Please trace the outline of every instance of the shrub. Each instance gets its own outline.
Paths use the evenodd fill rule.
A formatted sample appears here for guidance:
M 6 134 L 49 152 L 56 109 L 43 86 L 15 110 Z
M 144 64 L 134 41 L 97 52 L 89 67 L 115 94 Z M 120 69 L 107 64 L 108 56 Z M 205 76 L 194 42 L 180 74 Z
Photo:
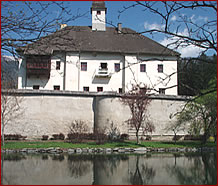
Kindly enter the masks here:
M 88 127 L 86 123 L 84 121 L 80 120 L 76 120 L 74 121 L 73 121 L 69 127 L 69 133 L 67 134 L 68 138 L 71 142 L 75 142 L 79 143 L 83 141 L 82 140 L 86 137 L 90 135 L 86 133 L 88 131 Z
M 64 140 L 65 139 L 65 135 L 61 133 L 57 134 L 53 134 L 51 140 Z
M 78 143 L 82 142 L 83 137 L 81 136 L 84 134 L 74 133 L 68 133 L 67 136 L 67 140 L 71 140 L 69 141 L 77 143 L 78 141 Z
M 147 135 L 145 140 L 151 141 L 150 140 L 152 139 L 152 136 L 151 135 Z
M 5 134 L 4 137 L 5 140 L 24 140 L 28 137 L 27 136 L 23 136 L 19 134 Z
M 174 141 L 177 141 L 181 139 L 183 136 L 181 135 L 175 135 L 177 136 L 173 135 L 175 136 L 171 139 Z
M 128 140 L 129 139 L 129 135 L 125 133 L 123 134 L 121 134 L 120 139 L 123 140 Z
M 46 135 L 42 135 L 42 139 L 40 140 L 48 140 L 48 137 L 50 136 Z
M 199 136 L 191 135 L 185 135 L 184 138 L 184 140 L 197 140 L 198 141 L 203 139 L 203 135 L 197 135 Z
M 84 133 L 83 135 L 84 139 L 91 140 L 95 140 L 95 134 L 93 133 Z
M 111 141 L 120 141 L 121 138 L 120 135 L 119 129 L 115 126 L 113 122 L 111 122 L 111 123 L 108 134 L 108 140 Z
M 96 140 L 95 134 L 93 133 L 83 133 L 79 134 L 77 133 L 71 134 L 73 133 L 68 133 L 67 136 L 67 140 L 71 140 L 70 141 L 75 143 L 79 143 L 83 140 Z

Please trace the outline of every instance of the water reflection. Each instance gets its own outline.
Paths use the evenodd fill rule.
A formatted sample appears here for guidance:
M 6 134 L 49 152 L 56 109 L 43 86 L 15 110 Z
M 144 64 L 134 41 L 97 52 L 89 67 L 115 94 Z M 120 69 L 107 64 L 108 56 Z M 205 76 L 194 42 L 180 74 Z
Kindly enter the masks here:
M 91 172 L 92 166 L 92 160 L 93 158 L 91 154 L 91 156 L 83 155 L 69 155 L 67 161 L 67 167 L 69 170 L 69 174 L 70 172 L 71 177 L 78 178 L 83 177 Z
M 116 154 L 117 155 L 98 155 L 94 157 L 93 166 L 94 177 L 93 178 L 93 185 L 100 185 L 104 184 L 107 185 L 114 184 L 119 185 L 117 184 L 122 184 L 122 181 L 123 175 L 126 175 L 126 166 L 128 165 L 129 157 L 129 156 L 124 154 L 120 155 Z
M 151 184 L 153 179 L 155 175 L 155 170 L 146 163 L 139 163 L 140 157 L 141 156 L 137 156 L 136 158 L 136 162 L 135 171 L 134 170 L 130 170 L 130 183 L 134 185 L 144 185 Z
M 47 185 L 47 184 L 54 185 L 58 184 L 61 185 L 128 185 L 149 185 L 153 184 L 158 185 L 163 185 L 172 184 L 177 185 L 182 184 L 195 185 L 216 184 L 217 180 L 217 153 L 207 153 L 201 154 L 197 153 L 181 154 L 170 154 L 158 153 L 156 154 L 135 155 L 119 154 L 112 154 L 108 155 L 104 154 L 92 155 L 81 154 L 77 155 L 57 154 L 28 155 L 20 154 L 3 154 L 2 161 L 2 184 L 9 185 L 19 184 L 20 185 L 30 184 Z
M 189 165 L 188 166 L 184 166 L 180 165 L 176 166 L 176 164 L 173 166 L 167 166 L 166 169 L 169 173 L 170 175 L 175 176 L 176 176 L 179 181 L 180 184 L 189 185 L 187 184 L 195 185 L 204 184 L 202 185 L 209 184 L 211 185 L 216 183 L 217 182 L 217 178 L 216 174 L 217 170 L 217 163 L 216 154 L 214 153 L 210 153 L 206 154 L 202 154 L 202 156 L 199 156 L 195 154 L 189 154 L 185 155 L 189 163 Z

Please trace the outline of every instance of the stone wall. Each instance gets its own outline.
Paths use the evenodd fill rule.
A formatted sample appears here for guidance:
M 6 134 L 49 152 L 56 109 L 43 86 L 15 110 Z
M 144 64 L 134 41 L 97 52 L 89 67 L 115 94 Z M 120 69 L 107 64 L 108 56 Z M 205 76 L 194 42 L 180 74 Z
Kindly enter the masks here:
M 130 113 L 129 108 L 121 103 L 119 94 L 111 92 L 98 92 L 100 93 L 84 92 L 58 91 L 30 90 L 17 90 L 16 93 L 21 101 L 20 105 L 22 114 L 12 122 L 8 124 L 5 130 L 5 134 L 19 134 L 27 136 L 28 139 L 34 139 L 41 138 L 42 135 L 47 135 L 52 136 L 52 134 L 62 133 L 67 134 L 72 121 L 77 120 L 82 120 L 86 122 L 89 127 L 89 131 L 91 132 L 95 129 L 100 128 L 109 128 L 112 121 L 117 126 L 118 126 L 121 133 L 128 133 L 134 136 L 134 135 L 125 122 L 130 118 Z M 186 99 L 185 97 L 178 96 L 154 95 L 148 110 L 149 117 L 155 125 L 156 131 L 152 134 L 156 136 L 173 135 L 173 133 L 168 133 L 163 129 L 174 119 L 170 119 L 170 115 L 180 110 L 184 104 Z M 3 90 L 1 94 L 6 94 Z

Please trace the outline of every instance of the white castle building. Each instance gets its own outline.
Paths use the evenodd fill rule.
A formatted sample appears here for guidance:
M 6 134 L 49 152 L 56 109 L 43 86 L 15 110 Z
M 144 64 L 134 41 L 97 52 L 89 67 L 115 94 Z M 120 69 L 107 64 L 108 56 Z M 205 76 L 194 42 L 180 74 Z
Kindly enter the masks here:
M 93 1 L 91 9 L 92 21 L 92 26 L 72 26 L 62 25 L 61 29 L 37 41 L 17 50 L 23 57 L 19 64 L 18 89 L 33 89 L 56 90 L 81 91 L 91 91 L 89 92 L 105 91 L 126 92 L 130 88 L 132 84 L 145 84 L 149 86 L 154 93 L 173 95 L 177 95 L 177 61 L 179 54 L 140 34 L 129 28 L 123 28 L 119 22 L 117 28 L 113 27 L 106 27 L 106 16 L 107 10 L 104 2 L 98 1 Z

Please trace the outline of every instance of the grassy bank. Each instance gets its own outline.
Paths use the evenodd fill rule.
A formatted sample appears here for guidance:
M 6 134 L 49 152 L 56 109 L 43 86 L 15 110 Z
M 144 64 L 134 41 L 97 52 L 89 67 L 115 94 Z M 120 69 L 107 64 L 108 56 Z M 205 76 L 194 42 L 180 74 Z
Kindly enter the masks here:
M 12 141 L 8 141 L 3 148 L 4 149 L 12 149 L 33 148 L 40 148 L 59 147 L 64 149 L 73 148 L 112 148 L 121 147 L 132 148 L 143 147 L 164 148 L 169 148 L 173 147 L 182 148 L 195 147 L 197 148 L 202 146 L 200 140 L 198 141 L 180 141 L 175 144 L 173 142 L 169 141 L 149 141 L 143 142 L 139 145 L 137 145 L 135 141 L 116 142 L 101 144 L 103 145 L 98 145 L 94 142 L 74 143 L 69 143 L 62 141 Z M 203 145 L 205 147 L 215 147 L 216 145 L 215 143 L 211 142 L 207 142 L 207 143 Z

